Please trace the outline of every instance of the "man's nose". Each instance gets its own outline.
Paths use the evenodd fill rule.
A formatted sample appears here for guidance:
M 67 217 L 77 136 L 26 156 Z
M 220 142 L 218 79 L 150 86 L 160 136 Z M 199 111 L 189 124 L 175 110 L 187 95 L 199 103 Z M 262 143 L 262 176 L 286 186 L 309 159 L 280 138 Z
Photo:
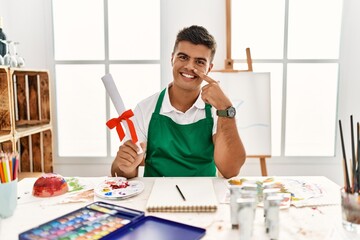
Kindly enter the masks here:
M 189 59 L 186 64 L 185 67 L 190 70 L 193 70 L 195 67 L 195 61 L 190 59 Z

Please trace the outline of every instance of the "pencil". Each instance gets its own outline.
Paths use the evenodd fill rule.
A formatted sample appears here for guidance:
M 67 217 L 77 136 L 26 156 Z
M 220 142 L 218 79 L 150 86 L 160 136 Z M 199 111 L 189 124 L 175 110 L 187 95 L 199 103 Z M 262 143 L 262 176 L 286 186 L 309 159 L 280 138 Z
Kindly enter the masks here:
M 19 163 L 19 159 L 17 158 L 15 158 L 15 162 L 14 173 L 14 179 L 15 181 L 18 177 L 18 173 Z
M 348 192 L 349 192 L 349 188 L 350 186 L 348 170 L 347 165 L 346 155 L 344 143 L 342 127 L 341 120 L 339 120 L 339 126 L 341 141 L 342 151 L 343 155 L 343 159 L 345 174 L 344 179 L 345 177 L 345 191 Z
M 7 160 L 9 164 L 9 181 L 12 181 L 13 179 L 13 166 L 12 161 L 8 156 L 8 160 Z
M 5 182 L 9 182 L 11 181 L 10 178 L 9 168 L 9 164 L 6 158 L 5 158 L 2 163 L 3 164 L 3 168 L 5 177 Z
M 184 201 L 186 201 L 186 198 L 185 197 L 178 186 L 177 184 L 176 187 L 181 196 Z
M 2 165 L 2 160 L 0 157 L 0 182 L 5 183 L 5 178 Z

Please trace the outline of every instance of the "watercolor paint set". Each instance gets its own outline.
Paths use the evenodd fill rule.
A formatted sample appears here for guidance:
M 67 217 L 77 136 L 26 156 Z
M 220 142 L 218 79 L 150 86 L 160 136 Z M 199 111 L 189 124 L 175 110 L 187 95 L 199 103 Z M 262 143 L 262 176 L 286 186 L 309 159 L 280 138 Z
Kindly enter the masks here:
M 192 226 L 152 216 L 145 216 L 144 212 L 112 204 L 98 201 L 93 203 L 45 223 L 19 234 L 19 240 L 49 239 L 105 239 L 137 240 L 144 239 L 154 239 L 161 240 L 174 239 L 179 236 L 183 240 L 192 240 L 199 239 L 205 235 L 205 229 Z

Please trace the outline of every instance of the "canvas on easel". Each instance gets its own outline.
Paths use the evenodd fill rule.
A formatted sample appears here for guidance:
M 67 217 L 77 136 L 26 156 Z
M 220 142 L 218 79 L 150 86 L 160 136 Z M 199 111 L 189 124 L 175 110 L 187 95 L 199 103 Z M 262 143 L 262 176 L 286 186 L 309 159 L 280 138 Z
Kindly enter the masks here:
M 237 126 L 239 132 L 247 154 L 247 158 L 259 158 L 262 176 L 267 176 L 266 158 L 271 157 L 271 121 L 270 88 L 270 73 L 253 73 L 252 61 L 250 52 L 250 48 L 246 48 L 246 58 L 248 70 L 235 70 L 233 67 L 234 61 L 231 57 L 231 7 L 231 0 L 226 0 L 226 51 L 225 68 L 221 70 L 213 70 L 209 75 L 218 81 L 226 93 L 230 98 L 238 111 Z
M 215 80 L 220 81 L 220 86 L 226 94 L 231 100 L 237 112 L 237 127 L 248 156 L 271 156 L 271 106 L 270 83 L 270 73 L 266 72 L 212 72 L 208 75 Z

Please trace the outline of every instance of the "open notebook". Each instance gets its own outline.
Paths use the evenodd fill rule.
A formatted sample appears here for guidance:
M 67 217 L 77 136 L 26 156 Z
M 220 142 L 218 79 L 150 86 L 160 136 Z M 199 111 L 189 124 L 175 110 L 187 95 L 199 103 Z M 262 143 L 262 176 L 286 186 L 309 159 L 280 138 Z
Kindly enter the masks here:
M 218 204 L 213 185 L 212 179 L 198 177 L 196 178 L 159 178 L 155 180 L 146 208 L 150 212 L 213 212 L 217 210 L 217 206 Z M 186 200 L 184 200 L 175 185 L 179 187 Z

